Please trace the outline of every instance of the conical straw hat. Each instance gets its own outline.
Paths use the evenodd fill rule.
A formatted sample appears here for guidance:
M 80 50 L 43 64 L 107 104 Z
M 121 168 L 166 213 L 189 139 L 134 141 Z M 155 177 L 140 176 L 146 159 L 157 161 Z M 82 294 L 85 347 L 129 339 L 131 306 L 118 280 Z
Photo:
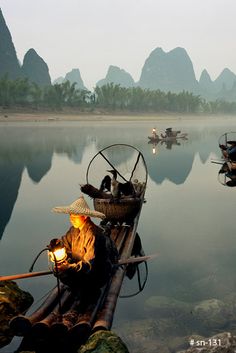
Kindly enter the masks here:
M 102 213 L 94 210 L 91 210 L 88 205 L 83 196 L 80 197 L 80 198 L 76 200 L 71 204 L 67 206 L 61 206 L 55 207 L 51 210 L 54 212 L 59 213 L 73 214 L 87 216 L 91 217 L 95 217 L 103 219 L 106 217 L 105 214 Z

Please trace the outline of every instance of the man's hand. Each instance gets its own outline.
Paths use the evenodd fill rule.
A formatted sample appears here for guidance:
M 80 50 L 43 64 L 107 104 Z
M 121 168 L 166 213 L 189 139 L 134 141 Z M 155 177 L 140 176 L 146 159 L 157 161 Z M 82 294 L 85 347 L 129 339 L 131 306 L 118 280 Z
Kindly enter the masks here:
M 63 272 L 69 269 L 70 265 L 66 259 L 65 261 L 64 261 L 61 263 L 57 263 L 57 267 L 59 272 Z M 56 271 L 56 267 L 54 267 L 54 272 Z

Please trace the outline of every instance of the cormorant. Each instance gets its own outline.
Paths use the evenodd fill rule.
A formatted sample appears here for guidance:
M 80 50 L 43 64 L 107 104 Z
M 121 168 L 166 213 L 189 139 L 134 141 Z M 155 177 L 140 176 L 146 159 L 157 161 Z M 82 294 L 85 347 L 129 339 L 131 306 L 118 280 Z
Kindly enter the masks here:
M 132 182 L 129 181 L 124 183 L 119 183 L 121 182 L 117 181 L 117 174 L 116 170 L 108 170 L 113 176 L 111 180 L 111 193 L 114 198 L 119 198 L 121 195 L 122 193 L 124 196 L 128 196 L 130 195 L 134 196 L 135 195 L 135 191 Z
M 111 189 L 111 177 L 108 175 L 106 175 L 103 179 L 100 186 L 100 191 L 105 191 L 105 192 L 109 191 L 110 193 Z

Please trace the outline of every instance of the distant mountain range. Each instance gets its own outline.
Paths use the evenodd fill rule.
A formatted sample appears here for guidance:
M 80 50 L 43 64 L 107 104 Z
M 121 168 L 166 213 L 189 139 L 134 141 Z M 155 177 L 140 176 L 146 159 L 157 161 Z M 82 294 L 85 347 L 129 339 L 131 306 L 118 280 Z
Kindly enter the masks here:
M 135 83 L 131 75 L 124 70 L 116 66 L 110 66 L 107 73 L 106 77 L 97 82 L 96 86 L 102 87 L 101 86 L 106 84 L 109 83 L 119 84 L 123 87 L 131 87 L 135 86 Z
M 36 52 L 34 49 L 31 49 L 25 54 L 23 64 L 24 65 L 20 66 L 10 32 L 7 26 L 5 21 L 1 9 L 0 12 L 0 78 L 7 74 L 10 79 L 22 78 L 27 77 L 30 81 L 34 82 L 40 86 L 49 85 L 51 84 L 51 80 L 47 64 L 43 60 Z
M 75 83 L 75 87 L 78 89 L 80 89 L 87 90 L 85 86 L 84 85 L 83 81 L 81 77 L 80 70 L 78 69 L 73 69 L 69 72 L 68 72 L 64 78 L 62 77 L 60 77 L 55 80 L 54 80 L 53 84 L 60 84 L 64 82 L 68 81 L 72 84 Z
M 192 62 L 185 49 L 178 47 L 166 53 L 160 48 L 154 49 L 144 63 L 139 81 L 135 83 L 130 74 L 114 66 L 109 67 L 106 77 L 102 80 L 98 81 L 97 85 L 105 84 L 113 82 L 122 86 L 128 87 L 139 86 L 144 89 L 156 90 L 160 89 L 161 91 L 178 93 L 184 90 L 199 95 L 208 100 L 223 99 L 229 101 L 236 101 L 236 75 L 226 67 L 214 81 L 211 80 L 210 76 L 206 70 L 203 71 L 198 82 L 195 76 Z
M 236 75 L 226 67 L 213 82 L 208 72 L 204 69 L 198 82 L 196 79 L 192 61 L 184 48 L 178 47 L 168 52 L 164 52 L 162 48 L 157 48 L 152 51 L 143 66 L 139 81 L 135 82 L 131 75 L 124 70 L 116 66 L 109 66 L 106 77 L 98 81 L 96 85 L 101 86 L 110 83 L 119 84 L 124 87 L 134 87 L 139 86 L 144 89 L 156 90 L 159 89 L 165 92 L 171 92 L 178 93 L 184 90 L 199 95 L 208 100 L 222 99 L 229 101 L 236 101 Z M 13 79 L 26 77 L 40 86 L 46 86 L 51 84 L 51 80 L 48 67 L 44 60 L 40 57 L 34 49 L 29 49 L 25 55 L 22 67 L 19 63 L 10 32 L 7 26 L 2 13 L 0 9 L 0 78 L 7 74 L 9 78 Z M 76 82 L 76 88 L 82 89 L 86 89 L 83 81 L 81 77 L 80 70 L 76 68 L 67 73 L 64 77 L 60 77 L 52 83 L 61 83 L 69 80 L 71 83 Z

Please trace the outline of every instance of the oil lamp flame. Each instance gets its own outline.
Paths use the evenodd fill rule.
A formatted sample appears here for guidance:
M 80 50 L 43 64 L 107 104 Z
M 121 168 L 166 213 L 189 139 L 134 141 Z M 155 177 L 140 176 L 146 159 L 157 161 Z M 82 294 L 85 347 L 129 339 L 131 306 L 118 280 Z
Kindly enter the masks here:
M 62 248 L 57 249 L 53 251 L 50 251 L 49 253 L 51 262 L 55 262 L 55 258 L 58 263 L 61 262 L 63 262 L 66 258 L 67 257 L 65 248 L 64 247 Z
M 54 263 L 55 261 L 58 263 L 65 261 L 67 257 L 66 249 L 63 244 L 59 239 L 52 239 L 49 246 L 48 245 L 49 253 L 49 257 L 50 261 Z

